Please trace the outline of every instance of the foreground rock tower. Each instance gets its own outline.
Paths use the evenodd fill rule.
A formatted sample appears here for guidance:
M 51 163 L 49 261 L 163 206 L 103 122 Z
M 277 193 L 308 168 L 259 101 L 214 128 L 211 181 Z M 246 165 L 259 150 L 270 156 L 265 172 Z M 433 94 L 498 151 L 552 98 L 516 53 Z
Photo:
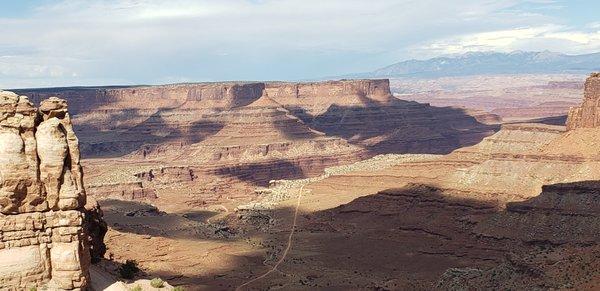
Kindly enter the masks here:
M 47 288 L 51 290 L 84 290 L 89 280 L 88 269 L 90 263 L 88 239 L 84 229 L 84 207 L 86 198 L 83 186 L 78 141 L 74 133 L 68 112 L 66 101 L 54 97 L 41 102 L 40 109 L 35 108 L 27 97 L 0 90 L 0 290 L 23 290 L 35 287 Z
M 567 129 L 571 130 L 579 128 L 592 128 L 600 126 L 600 73 L 593 73 L 585 82 L 584 100 L 581 106 L 571 108 L 568 114 L 567 124 Z

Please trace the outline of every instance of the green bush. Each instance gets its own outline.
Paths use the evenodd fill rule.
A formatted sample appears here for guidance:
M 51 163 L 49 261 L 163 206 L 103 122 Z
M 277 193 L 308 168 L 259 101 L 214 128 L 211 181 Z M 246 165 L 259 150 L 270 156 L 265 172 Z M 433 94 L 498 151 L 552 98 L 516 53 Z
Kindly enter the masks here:
M 185 289 L 183 287 L 179 286 L 178 287 L 174 287 L 173 290 L 174 291 L 185 291 Z
M 155 278 L 150 281 L 150 285 L 155 288 L 160 288 L 164 287 L 164 281 L 162 279 L 158 278 Z
M 137 285 L 135 286 L 131 289 L 129 290 L 132 291 L 141 291 L 143 290 L 141 286 Z
M 29 291 L 37 291 L 37 287 L 33 286 L 35 287 L 31 287 L 30 286 Z
M 140 270 L 136 261 L 132 260 L 126 260 L 126 262 L 119 267 L 119 273 L 122 278 L 127 279 L 133 279 L 136 274 L 139 273 Z

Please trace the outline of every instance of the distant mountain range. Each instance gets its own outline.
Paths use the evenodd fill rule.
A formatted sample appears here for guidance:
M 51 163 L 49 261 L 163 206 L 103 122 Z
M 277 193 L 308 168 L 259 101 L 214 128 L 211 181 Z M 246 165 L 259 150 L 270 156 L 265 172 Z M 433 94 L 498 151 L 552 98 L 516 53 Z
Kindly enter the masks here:
M 490 74 L 515 74 L 538 73 L 578 73 L 587 74 L 593 71 L 600 71 L 600 53 L 577 55 L 569 55 L 547 51 L 539 52 L 530 52 L 517 51 L 510 53 L 488 52 L 469 52 L 464 54 L 433 58 L 426 60 L 410 60 L 397 63 L 370 72 L 346 75 L 341 78 L 378 78 L 401 77 L 417 77 L 426 78 L 450 76 L 460 76 Z

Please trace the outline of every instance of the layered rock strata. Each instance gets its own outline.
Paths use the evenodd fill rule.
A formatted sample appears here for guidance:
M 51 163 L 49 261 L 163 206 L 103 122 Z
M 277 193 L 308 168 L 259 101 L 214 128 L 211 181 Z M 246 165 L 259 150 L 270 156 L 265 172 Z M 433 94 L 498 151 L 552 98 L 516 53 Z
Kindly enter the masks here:
M 189 196 L 231 195 L 239 189 L 241 193 L 251 193 L 254 186 L 266 186 L 270 179 L 304 178 L 319 174 L 327 167 L 350 163 L 382 153 L 446 153 L 463 145 L 473 144 L 496 131 L 497 127 L 481 123 L 472 112 L 455 108 L 438 108 L 398 99 L 391 94 L 388 80 L 341 80 L 306 83 L 272 82 L 236 82 L 179 84 L 155 86 L 35 89 L 18 91 L 36 100 L 56 95 L 69 100 L 83 156 L 103 159 L 84 162 L 87 169 L 86 184 L 91 195 L 138 200 L 152 200 L 165 193 L 161 189 L 167 185 L 189 189 L 200 189 L 214 182 L 216 189 L 208 187 L 206 193 L 194 193 Z M 165 176 L 162 169 L 177 169 L 188 168 L 199 176 L 196 180 L 181 182 L 178 177 Z M 161 173 L 162 179 L 138 179 L 146 172 Z
M 426 104 L 402 101 L 392 96 L 388 80 L 342 80 L 311 83 L 289 83 L 279 82 L 257 83 L 201 83 L 130 87 L 67 88 L 19 90 L 20 94 L 31 96 L 36 101 L 49 96 L 58 96 L 69 100 L 81 142 L 81 149 L 85 156 L 92 157 L 120 156 L 139 150 L 143 146 L 174 149 L 184 146 L 198 143 L 220 132 L 220 137 L 242 139 L 248 136 L 242 132 L 230 137 L 220 131 L 225 127 L 242 123 L 249 125 L 261 116 L 265 117 L 259 122 L 282 121 L 281 109 L 285 109 L 289 122 L 282 122 L 268 133 L 280 133 L 288 137 L 269 141 L 277 143 L 297 137 L 298 126 L 294 119 L 299 119 L 306 127 L 332 137 L 342 138 L 376 152 L 447 152 L 464 144 L 473 144 L 495 129 L 477 122 L 470 113 L 459 109 L 430 107 Z
M 584 97 L 582 105 L 578 107 L 574 107 L 569 110 L 567 122 L 567 129 L 571 130 L 579 128 L 592 128 L 600 126 L 600 73 L 594 73 L 585 81 Z
M 86 200 L 77 138 L 74 133 L 65 101 L 57 98 L 51 98 L 42 102 L 38 110 L 26 97 L 9 92 L 0 91 L 0 288 L 4 290 L 20 290 L 33 287 L 45 287 L 55 290 L 84 290 L 88 282 L 88 267 L 90 263 L 89 242 L 89 235 L 84 228 L 84 207 Z

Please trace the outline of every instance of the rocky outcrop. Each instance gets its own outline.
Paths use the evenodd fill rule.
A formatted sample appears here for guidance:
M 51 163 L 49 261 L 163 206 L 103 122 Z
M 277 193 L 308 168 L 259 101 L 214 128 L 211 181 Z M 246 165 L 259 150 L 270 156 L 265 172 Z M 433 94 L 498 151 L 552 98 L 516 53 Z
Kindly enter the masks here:
M 585 84 L 584 99 L 582 105 L 578 107 L 574 107 L 569 110 L 567 121 L 567 129 L 571 130 L 579 128 L 592 128 L 600 126 L 600 73 L 594 73 L 586 80 Z
M 38 110 L 26 97 L 0 90 L 0 289 L 21 290 L 32 287 L 45 287 L 55 290 L 84 290 L 88 283 L 88 267 L 90 263 L 89 241 L 95 236 L 85 231 L 84 223 L 86 216 L 83 211 L 86 200 L 77 138 L 74 133 L 65 101 L 57 98 L 51 98 L 42 102 Z

